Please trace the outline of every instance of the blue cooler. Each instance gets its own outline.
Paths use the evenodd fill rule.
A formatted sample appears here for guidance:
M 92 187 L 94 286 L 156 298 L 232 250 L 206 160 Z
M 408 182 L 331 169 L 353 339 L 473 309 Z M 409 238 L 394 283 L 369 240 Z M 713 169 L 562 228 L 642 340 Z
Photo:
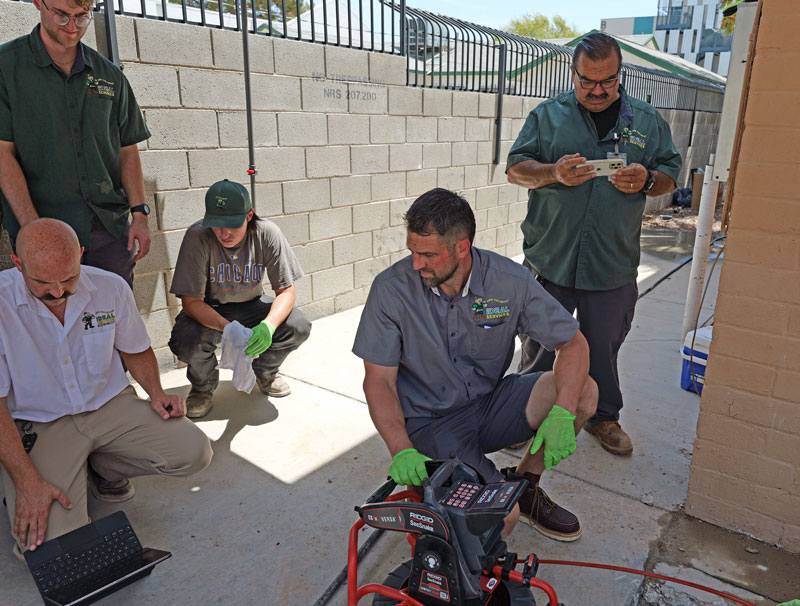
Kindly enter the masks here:
M 712 335 L 713 325 L 688 332 L 681 350 L 682 359 L 681 388 L 701 394 L 703 389 L 706 366 Z M 691 345 L 694 338 L 694 346 Z

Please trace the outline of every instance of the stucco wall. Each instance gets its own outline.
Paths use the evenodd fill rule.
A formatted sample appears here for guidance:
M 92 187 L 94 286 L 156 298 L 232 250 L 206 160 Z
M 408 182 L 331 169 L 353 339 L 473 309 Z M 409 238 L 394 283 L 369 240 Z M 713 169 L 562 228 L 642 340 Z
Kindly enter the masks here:
M 800 201 L 796 195 L 799 172 L 794 150 L 800 130 L 800 82 L 786 76 L 800 58 L 800 39 L 796 36 L 800 20 L 800 5 L 794 0 L 774 0 L 763 3 L 740 147 L 734 151 L 735 173 L 732 195 L 732 211 L 716 308 L 714 330 L 702 399 L 686 511 L 702 519 L 776 543 L 793 552 L 800 552 Z
M 373 276 L 406 254 L 402 215 L 415 197 L 436 186 L 460 191 L 477 212 L 477 245 L 514 257 L 522 251 L 519 225 L 526 212 L 527 191 L 506 183 L 504 163 L 493 165 L 496 96 L 488 94 L 405 87 L 405 59 L 389 55 L 252 35 L 250 41 L 257 175 L 256 211 L 279 225 L 293 246 L 307 275 L 297 283 L 298 305 L 314 319 L 363 303 Z M 162 365 L 175 363 L 165 345 L 180 302 L 167 292 L 185 228 L 202 216 L 204 189 L 222 177 L 249 182 L 241 33 L 122 16 L 117 18 L 120 56 L 153 136 L 140 146 L 154 238 L 151 251 L 136 267 L 135 295 Z M 29 32 L 38 20 L 38 13 L 31 4 L 0 0 L 0 42 Z M 524 118 L 542 99 L 504 97 L 501 159 L 524 124 Z M 677 145 L 686 154 L 691 113 L 666 110 L 663 115 L 672 123 Z M 87 44 L 104 48 L 102 16 L 84 38 Z M 715 124 L 698 117 L 694 122 L 698 133 Z M 668 204 L 669 195 L 650 200 L 648 208 Z

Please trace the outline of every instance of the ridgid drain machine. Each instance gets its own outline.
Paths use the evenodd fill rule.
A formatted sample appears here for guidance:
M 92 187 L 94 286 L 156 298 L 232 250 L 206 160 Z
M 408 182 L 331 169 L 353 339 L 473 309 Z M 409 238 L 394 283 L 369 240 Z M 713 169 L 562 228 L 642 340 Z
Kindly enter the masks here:
M 356 508 L 360 518 L 353 525 L 350 532 L 348 566 L 348 606 L 355 606 L 366 594 L 376 594 L 372 606 L 535 606 L 531 587 L 536 587 L 548 594 L 550 606 L 558 606 L 557 596 L 551 586 L 535 577 L 538 565 L 533 553 L 521 560 L 507 550 L 507 546 L 501 537 L 504 521 L 527 486 L 527 480 L 484 484 L 477 472 L 457 459 L 427 462 L 429 477 L 423 481 L 422 498 L 415 490 L 390 494 L 397 485 L 390 479 L 362 505 Z M 410 559 L 391 572 L 383 584 L 369 584 L 357 588 L 357 551 L 358 531 L 365 525 L 387 530 L 407 533 L 412 553 Z

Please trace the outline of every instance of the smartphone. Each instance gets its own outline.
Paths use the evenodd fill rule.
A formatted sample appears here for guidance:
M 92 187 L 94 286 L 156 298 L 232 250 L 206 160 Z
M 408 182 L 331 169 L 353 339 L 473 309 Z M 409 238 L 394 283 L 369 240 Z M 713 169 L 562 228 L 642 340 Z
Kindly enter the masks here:
M 575 168 L 581 168 L 590 165 L 594 167 L 594 174 L 597 176 L 609 176 L 615 173 L 625 165 L 625 160 L 618 158 L 612 158 L 610 159 L 604 159 L 592 160 L 578 166 Z

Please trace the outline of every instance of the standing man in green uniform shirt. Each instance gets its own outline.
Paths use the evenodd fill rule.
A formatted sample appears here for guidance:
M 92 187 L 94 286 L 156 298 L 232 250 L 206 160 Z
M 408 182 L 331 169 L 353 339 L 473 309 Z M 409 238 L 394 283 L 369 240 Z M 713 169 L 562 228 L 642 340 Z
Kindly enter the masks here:
M 132 285 L 134 263 L 148 253 L 151 239 L 147 223 L 148 208 L 137 144 L 150 136 L 129 84 L 119 69 L 95 51 L 80 42 L 92 20 L 92 0 L 32 0 L 40 14 L 40 22 L 31 33 L 0 46 L 0 197 L 4 224 L 14 245 L 19 228 L 39 217 L 53 217 L 64 221 L 73 227 L 86 251 L 81 262 L 117 273 Z M 139 249 L 134 256 L 135 241 Z
M 560 94 L 540 104 L 530 113 L 507 159 L 508 181 L 529 189 L 528 213 L 522 224 L 526 265 L 541 283 L 570 313 L 575 311 L 590 348 L 590 375 L 600 387 L 597 411 L 584 428 L 608 451 L 621 456 L 632 453 L 632 441 L 618 422 L 623 402 L 617 370 L 617 354 L 631 326 L 638 291 L 636 281 L 640 252 L 640 230 L 646 196 L 656 196 L 673 191 L 682 160 L 674 146 L 668 124 L 653 106 L 629 96 L 619 82 L 622 60 L 620 49 L 615 39 L 599 32 L 584 37 L 574 50 L 572 72 L 574 89 Z M 552 369 L 553 355 L 534 340 L 523 336 L 519 372 L 528 373 Z M 594 176 L 593 167 L 578 165 L 612 157 L 624 157 L 626 165 L 609 178 Z

